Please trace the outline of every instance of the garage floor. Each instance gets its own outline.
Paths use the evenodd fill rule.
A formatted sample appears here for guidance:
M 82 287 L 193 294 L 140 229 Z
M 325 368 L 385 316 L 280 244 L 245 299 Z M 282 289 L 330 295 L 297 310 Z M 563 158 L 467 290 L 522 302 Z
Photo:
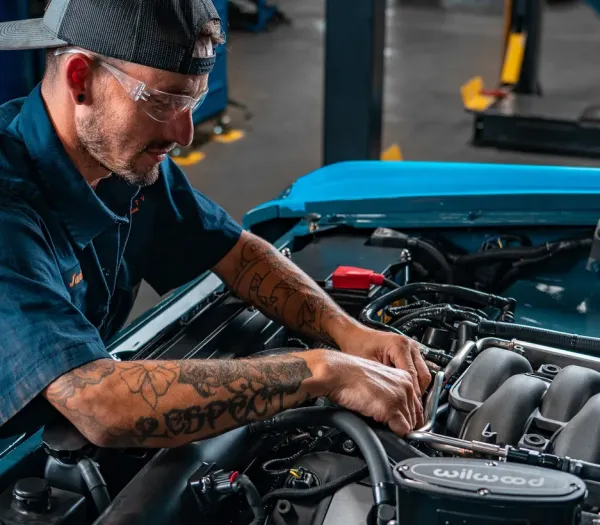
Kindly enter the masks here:
M 279 5 L 293 21 L 293 26 L 282 26 L 261 34 L 232 33 L 228 40 L 230 97 L 248 105 L 255 117 L 246 124 L 240 110 L 232 109 L 230 114 L 236 126 L 246 130 L 246 138 L 231 144 L 212 143 L 204 146 L 205 160 L 186 169 L 192 184 L 201 191 L 218 202 L 239 221 L 248 209 L 274 196 L 298 177 L 319 167 L 321 155 L 324 0 L 280 0 Z M 477 9 L 417 7 L 413 3 L 390 1 L 388 21 L 384 127 L 383 147 L 398 143 L 406 160 L 426 160 L 595 166 L 595 160 L 518 153 L 474 148 L 469 145 L 472 120 L 463 110 L 459 90 L 461 84 L 475 75 L 482 75 L 488 86 L 494 86 L 498 78 L 503 27 L 502 13 Z M 600 103 L 600 20 L 590 8 L 578 4 L 547 9 L 544 22 L 542 80 L 545 92 L 572 100 Z M 132 318 L 155 304 L 158 298 L 150 288 L 143 287 Z

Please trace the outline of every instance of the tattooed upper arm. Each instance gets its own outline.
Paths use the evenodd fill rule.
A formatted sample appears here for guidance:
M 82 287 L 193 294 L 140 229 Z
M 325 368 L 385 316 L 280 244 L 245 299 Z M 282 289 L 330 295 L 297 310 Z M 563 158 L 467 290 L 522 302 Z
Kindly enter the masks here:
M 346 317 L 344 312 L 319 288 L 317 284 L 298 267 L 288 260 L 271 245 L 251 234 L 245 233 L 236 246 L 216 270 L 226 283 L 236 295 L 261 309 L 265 314 L 281 321 L 290 328 L 302 331 L 331 345 L 336 345 L 330 329 L 332 324 Z

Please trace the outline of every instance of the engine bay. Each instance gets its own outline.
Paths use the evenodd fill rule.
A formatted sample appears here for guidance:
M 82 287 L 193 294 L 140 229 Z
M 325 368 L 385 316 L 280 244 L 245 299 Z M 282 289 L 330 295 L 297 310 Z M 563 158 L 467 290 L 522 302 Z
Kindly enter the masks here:
M 279 249 L 313 279 L 349 314 L 373 328 L 405 334 L 420 342 L 433 379 L 424 396 L 425 425 L 400 439 L 382 426 L 339 409 L 324 398 L 272 418 L 181 449 L 153 451 L 92 450 L 64 429 L 54 434 L 45 428 L 42 450 L 31 465 L 43 464 L 43 474 L 28 465 L 30 475 L 5 474 L 0 502 L 0 523 L 47 523 L 204 523 L 302 525 L 442 523 L 448 525 L 512 523 L 551 524 L 591 523 L 600 517 L 600 290 L 597 271 L 590 263 L 590 253 L 600 240 L 600 232 L 589 228 L 518 228 L 405 231 L 311 224 L 282 244 Z M 119 353 L 121 359 L 230 359 L 325 346 L 293 333 L 221 288 L 139 348 Z M 56 505 L 31 507 L 33 488 L 19 486 L 34 479 L 47 483 L 38 492 L 54 494 Z

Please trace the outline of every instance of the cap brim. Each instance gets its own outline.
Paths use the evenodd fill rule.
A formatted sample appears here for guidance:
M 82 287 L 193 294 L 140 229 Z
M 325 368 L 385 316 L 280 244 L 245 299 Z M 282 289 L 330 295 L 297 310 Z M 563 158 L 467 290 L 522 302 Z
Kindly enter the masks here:
M 23 20 L 0 23 L 0 50 L 23 50 L 61 47 L 69 44 L 57 38 L 56 35 L 45 26 L 42 18 L 35 19 Z

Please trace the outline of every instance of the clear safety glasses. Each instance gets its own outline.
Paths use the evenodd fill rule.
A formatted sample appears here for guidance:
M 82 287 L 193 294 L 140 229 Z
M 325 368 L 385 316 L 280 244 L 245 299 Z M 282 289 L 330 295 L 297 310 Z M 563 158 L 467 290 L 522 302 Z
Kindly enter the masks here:
M 186 112 L 195 110 L 205 101 L 209 89 L 204 89 L 197 98 L 184 95 L 169 93 L 147 87 L 147 84 L 128 75 L 96 55 L 76 48 L 62 48 L 55 52 L 56 56 L 67 54 L 82 54 L 97 61 L 103 67 L 111 73 L 131 98 L 140 105 L 143 110 L 153 119 L 160 122 L 168 122 L 178 119 Z

